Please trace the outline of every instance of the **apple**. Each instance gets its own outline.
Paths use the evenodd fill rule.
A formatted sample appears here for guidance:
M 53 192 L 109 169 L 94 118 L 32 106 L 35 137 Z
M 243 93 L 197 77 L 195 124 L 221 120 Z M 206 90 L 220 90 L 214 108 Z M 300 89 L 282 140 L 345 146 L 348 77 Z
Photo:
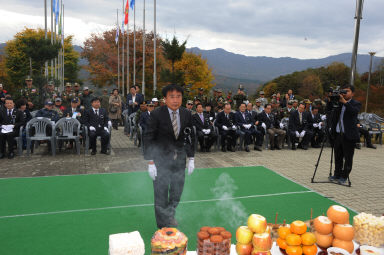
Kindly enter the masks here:
M 253 232 L 246 226 L 241 226 L 237 229 L 236 234 L 236 238 L 237 242 L 243 244 L 247 244 L 251 243 L 253 235 Z
M 251 255 L 253 248 L 252 244 L 251 243 L 247 244 L 237 243 L 236 246 L 236 251 L 238 255 Z
M 258 234 L 254 234 L 253 237 L 252 242 L 255 250 L 267 251 L 271 249 L 272 247 L 272 239 L 270 234 L 266 232 L 267 233 Z
M 269 251 L 264 251 L 256 250 L 254 249 L 251 254 L 252 255 L 271 255 L 271 252 Z
M 260 234 L 265 232 L 267 227 L 267 223 L 266 218 L 260 215 L 256 214 L 253 214 L 249 216 L 247 224 L 248 224 L 249 229 L 255 233 L 259 233 Z

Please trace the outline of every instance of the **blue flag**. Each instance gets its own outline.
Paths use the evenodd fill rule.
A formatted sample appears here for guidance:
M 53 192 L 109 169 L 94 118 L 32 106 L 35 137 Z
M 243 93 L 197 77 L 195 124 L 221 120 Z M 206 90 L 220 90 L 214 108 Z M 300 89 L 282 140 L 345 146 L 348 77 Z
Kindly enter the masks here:
M 55 13 L 56 21 L 55 19 L 57 25 L 58 23 L 59 16 L 60 4 L 60 0 L 56 0 L 56 4 Z
M 119 26 L 117 26 L 116 33 L 115 41 L 117 45 L 118 44 L 119 38 Z
M 52 5 L 52 13 L 55 14 L 56 12 L 56 0 L 53 0 Z
M 135 4 L 135 0 L 131 0 L 130 4 L 130 8 L 133 9 Z

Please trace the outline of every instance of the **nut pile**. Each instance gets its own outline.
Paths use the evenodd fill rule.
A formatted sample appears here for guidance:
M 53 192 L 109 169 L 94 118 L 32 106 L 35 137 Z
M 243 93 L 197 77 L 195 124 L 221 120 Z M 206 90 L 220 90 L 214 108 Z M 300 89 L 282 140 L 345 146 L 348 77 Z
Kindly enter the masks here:
M 355 229 L 355 240 L 362 245 L 369 245 L 373 246 L 378 247 L 384 246 L 384 216 L 378 217 L 371 214 L 363 213 L 354 216 L 353 225 Z

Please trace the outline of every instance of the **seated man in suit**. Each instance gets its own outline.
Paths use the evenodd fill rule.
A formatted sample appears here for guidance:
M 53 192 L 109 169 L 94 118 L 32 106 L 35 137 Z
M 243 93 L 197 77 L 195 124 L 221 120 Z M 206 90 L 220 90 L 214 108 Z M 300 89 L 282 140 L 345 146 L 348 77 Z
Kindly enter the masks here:
M 250 152 L 249 147 L 250 144 L 252 144 L 252 137 L 256 134 L 256 130 L 254 126 L 254 122 L 251 115 L 246 111 L 246 105 L 245 103 L 241 103 L 239 107 L 239 112 L 238 110 L 235 114 L 235 121 L 236 125 L 240 128 L 237 131 L 240 136 L 244 136 L 244 140 L 245 150 L 246 152 Z
M 78 98 L 73 98 L 71 101 L 71 106 L 69 107 L 64 111 L 63 116 L 65 118 L 75 118 L 81 123 L 83 123 L 83 118 L 82 120 L 83 115 L 83 111 L 79 106 L 79 102 Z
M 291 113 L 289 120 L 289 129 L 288 127 L 290 137 L 291 137 L 292 146 L 292 150 L 296 150 L 296 146 L 295 144 L 296 138 L 300 140 L 301 138 L 301 142 L 299 142 L 298 148 L 300 148 L 307 151 L 309 142 L 311 140 L 313 133 L 311 129 L 312 125 L 311 119 L 309 115 L 310 113 L 305 111 L 305 105 L 304 103 L 300 103 L 297 110 L 295 112 Z
M 53 110 L 54 103 L 50 100 L 46 100 L 44 108 L 43 108 L 36 113 L 36 117 L 42 117 L 50 119 L 52 121 L 57 122 L 60 118 L 59 113 L 58 115 L 57 111 Z
M 196 131 L 199 142 L 201 148 L 201 152 L 209 152 L 211 147 L 216 139 L 218 137 L 217 136 L 214 130 L 213 123 L 210 119 L 210 117 L 208 113 L 203 112 L 203 107 L 201 103 L 196 104 L 196 113 L 192 116 L 193 118 L 193 124 L 196 128 Z
M 213 122 L 215 119 L 216 118 L 215 113 L 212 108 L 212 107 L 211 103 L 207 103 L 206 105 L 205 103 L 205 109 L 204 113 L 205 113 L 209 115 L 209 120 Z
M 286 133 L 286 131 L 282 129 L 283 125 L 275 117 L 271 112 L 272 111 L 272 107 L 270 104 L 266 104 L 264 108 L 263 112 L 258 115 L 258 119 L 261 123 L 262 126 L 266 131 L 269 135 L 270 144 L 271 150 L 275 149 L 280 150 L 283 144 Z M 277 141 L 275 138 L 275 134 L 279 135 L 277 136 Z
M 152 102 L 150 100 L 147 104 L 146 111 L 140 114 L 140 116 L 139 123 L 142 128 L 143 132 L 144 133 L 148 126 L 149 121 L 151 112 L 154 110 L 155 106 L 156 105 Z
M 217 114 L 215 125 L 218 127 L 220 135 L 221 135 L 221 141 L 222 151 L 225 152 L 228 150 L 235 152 L 236 141 L 237 137 L 236 131 L 237 129 L 235 125 L 235 119 L 234 115 L 235 115 L 231 110 L 231 105 L 228 103 L 224 105 L 224 110 Z
M 253 105 L 252 103 L 248 103 L 247 106 L 247 112 L 251 115 L 253 123 L 255 126 L 255 134 L 253 135 L 254 139 L 254 145 L 255 143 L 254 150 L 261 151 L 262 151 L 262 145 L 264 140 L 265 130 L 261 127 L 261 123 L 258 119 L 258 113 L 254 110 L 253 109 Z
M 110 136 L 108 125 L 109 118 L 108 117 L 108 113 L 106 109 L 100 108 L 100 98 L 93 98 L 91 101 L 91 109 L 85 111 L 84 118 L 84 125 L 88 127 L 90 143 L 90 146 L 92 150 L 91 155 L 96 155 L 96 142 L 97 136 L 101 136 L 101 154 L 108 154 L 107 148 Z
M 6 153 L 6 141 L 8 144 L 8 158 L 11 159 L 14 157 L 14 148 L 15 142 L 14 138 L 18 136 L 20 127 L 24 124 L 23 117 L 23 113 L 15 109 L 13 99 L 9 98 L 5 98 L 4 102 L 4 106 L 0 113 L 0 159 L 4 158 Z
M 323 129 L 321 128 L 324 126 L 320 115 L 319 110 L 316 106 L 313 106 L 311 112 L 310 116 L 309 114 L 310 121 L 312 124 L 312 125 L 311 129 L 313 133 L 311 141 L 311 146 L 314 148 L 320 148 L 324 138 L 325 133 Z
M 360 137 L 363 136 L 364 136 L 364 138 L 368 149 L 369 148 L 376 149 L 376 145 L 375 147 L 372 143 L 372 137 L 368 130 L 365 127 L 365 125 L 361 124 L 359 120 L 357 126 L 358 128 Z M 360 143 L 356 143 L 356 149 L 361 149 L 361 145 Z

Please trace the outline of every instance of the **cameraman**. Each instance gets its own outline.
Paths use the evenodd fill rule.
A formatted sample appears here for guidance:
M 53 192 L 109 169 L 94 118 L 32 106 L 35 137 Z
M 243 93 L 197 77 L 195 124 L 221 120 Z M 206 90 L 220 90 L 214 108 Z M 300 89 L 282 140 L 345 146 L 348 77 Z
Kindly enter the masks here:
M 359 132 L 357 126 L 358 121 L 357 117 L 361 107 L 361 103 L 353 99 L 354 91 L 354 87 L 351 85 L 344 85 L 341 89 L 339 97 L 339 105 L 342 107 L 338 107 L 335 111 L 336 114 L 335 119 L 332 124 L 332 129 L 335 135 L 334 138 L 335 166 L 335 171 L 333 176 L 329 177 L 330 181 L 337 182 L 340 184 L 345 184 L 349 176 L 352 169 L 353 160 L 355 145 L 360 139 Z

